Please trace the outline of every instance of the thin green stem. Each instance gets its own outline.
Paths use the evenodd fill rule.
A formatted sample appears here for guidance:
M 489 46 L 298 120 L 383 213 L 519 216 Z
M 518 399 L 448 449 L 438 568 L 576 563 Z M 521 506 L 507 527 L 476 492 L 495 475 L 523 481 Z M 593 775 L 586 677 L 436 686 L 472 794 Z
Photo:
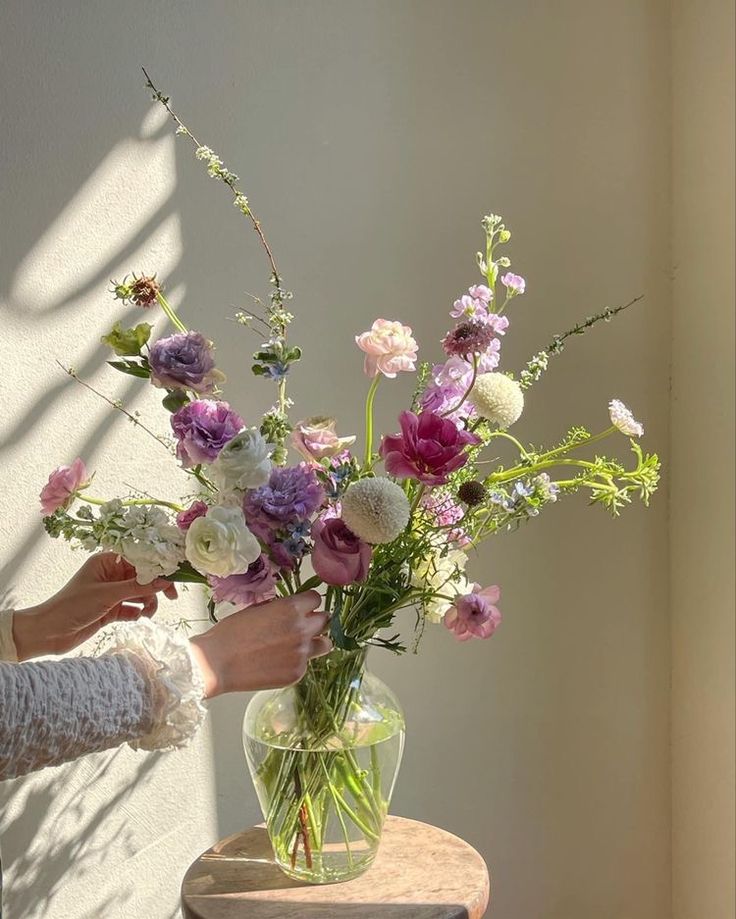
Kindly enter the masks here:
M 181 321 L 160 290 L 156 296 L 157 301 L 172 324 L 181 332 L 185 333 L 189 330 Z
M 490 433 L 490 438 L 502 437 L 515 445 L 523 457 L 528 458 L 529 454 L 520 441 L 505 431 L 495 431 Z
M 365 412 L 365 440 L 364 469 L 370 468 L 373 451 L 372 447 L 373 443 L 373 407 L 376 393 L 381 377 L 380 372 L 377 372 L 371 383 L 366 399 Z
M 149 498 L 141 498 L 139 499 L 128 499 L 121 502 L 122 506 L 126 507 L 135 506 L 158 506 L 165 507 L 178 512 L 185 510 L 181 505 L 167 501 Z M 96 498 L 76 491 L 76 497 L 81 500 L 93 505 L 100 506 L 107 504 L 109 499 Z
M 472 358 L 473 371 L 469 386 L 460 399 L 460 400 L 449 409 L 442 413 L 441 417 L 446 417 L 453 413 L 462 407 L 470 394 L 476 382 L 478 370 L 478 355 L 473 353 Z

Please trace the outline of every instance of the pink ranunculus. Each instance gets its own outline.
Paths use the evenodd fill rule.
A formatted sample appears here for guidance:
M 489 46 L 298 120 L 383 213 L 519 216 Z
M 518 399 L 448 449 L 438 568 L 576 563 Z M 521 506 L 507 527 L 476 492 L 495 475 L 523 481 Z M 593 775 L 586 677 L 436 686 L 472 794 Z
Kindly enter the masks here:
M 84 463 L 81 458 L 76 458 L 71 465 L 64 465 L 57 468 L 50 474 L 47 484 L 40 491 L 41 512 L 44 517 L 52 514 L 58 509 L 67 505 L 72 497 L 88 480 L 88 474 Z
M 341 519 L 331 518 L 327 519 L 319 518 L 312 526 L 311 534 L 314 544 L 311 555 L 312 565 L 316 574 L 326 583 L 335 586 L 345 586 L 366 580 L 372 554 L 371 546 L 359 539 L 346 525 Z
M 343 437 L 339 437 L 336 432 L 336 420 L 328 417 L 317 416 L 300 421 L 292 433 L 292 443 L 295 449 L 308 461 L 313 462 L 332 457 L 343 451 L 354 443 L 356 439 L 354 435 Z
M 399 417 L 401 434 L 384 436 L 380 448 L 380 453 L 387 471 L 398 478 L 414 478 L 426 485 L 441 485 L 446 483 L 450 474 L 464 465 L 467 461 L 466 447 L 480 443 L 480 437 L 466 430 L 459 429 L 454 422 L 431 411 L 424 411 L 419 416 L 409 411 L 402 411 Z
M 492 636 L 502 621 L 502 616 L 496 605 L 500 598 L 500 588 L 496 585 L 482 589 L 479 584 L 474 584 L 471 593 L 458 598 L 445 615 L 444 622 L 447 628 L 454 632 L 456 638 L 461 641 L 466 641 L 474 637 L 484 639 Z
M 364 371 L 369 377 L 375 377 L 379 372 L 390 378 L 394 378 L 399 371 L 414 371 L 418 345 L 412 335 L 412 329 L 396 321 L 377 319 L 372 325 L 371 330 L 356 336 L 355 341 L 359 348 L 365 352 Z
M 209 509 L 208 505 L 201 500 L 197 500 L 188 508 L 178 513 L 176 517 L 177 526 L 183 531 L 187 531 L 195 519 L 202 516 L 206 516 Z

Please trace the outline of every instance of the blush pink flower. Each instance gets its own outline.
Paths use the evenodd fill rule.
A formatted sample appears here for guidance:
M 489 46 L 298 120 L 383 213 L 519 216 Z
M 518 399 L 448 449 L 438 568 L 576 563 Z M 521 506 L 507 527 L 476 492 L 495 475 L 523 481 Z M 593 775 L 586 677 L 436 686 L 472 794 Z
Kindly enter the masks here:
M 502 616 L 496 605 L 500 598 L 500 588 L 496 585 L 482 589 L 479 584 L 474 584 L 471 593 L 458 598 L 445 615 L 444 620 L 446 627 L 452 631 L 458 640 L 465 641 L 474 637 L 483 639 L 490 638 L 494 633 L 502 621 Z
M 424 411 L 419 416 L 409 411 L 402 411 L 399 417 L 401 434 L 384 436 L 380 448 L 380 453 L 387 471 L 398 479 L 413 478 L 427 485 L 441 485 L 446 483 L 450 474 L 467 463 L 466 447 L 480 443 L 480 437 L 470 432 L 458 428 L 454 422 L 433 412 Z
M 365 353 L 364 370 L 367 376 L 375 377 L 379 372 L 389 378 L 393 378 L 401 371 L 414 371 L 418 345 L 412 335 L 412 329 L 396 321 L 377 319 L 373 324 L 370 330 L 355 337 L 356 345 Z
M 314 544 L 311 555 L 311 561 L 315 572 L 324 582 L 333 586 L 345 586 L 366 580 L 372 554 L 372 547 L 364 542 L 349 529 L 342 519 L 334 518 L 319 518 L 312 526 L 311 534 Z
M 82 486 L 86 484 L 89 478 L 85 465 L 81 458 L 76 458 L 71 465 L 64 465 L 57 468 L 50 474 L 48 481 L 40 491 L 41 512 L 44 517 L 52 514 L 58 509 L 66 506 L 71 500 L 73 496 Z
M 307 460 L 311 462 L 333 457 L 342 452 L 356 441 L 355 435 L 339 437 L 336 432 L 336 420 L 332 418 L 317 416 L 299 422 L 292 434 L 292 443 L 295 449 Z

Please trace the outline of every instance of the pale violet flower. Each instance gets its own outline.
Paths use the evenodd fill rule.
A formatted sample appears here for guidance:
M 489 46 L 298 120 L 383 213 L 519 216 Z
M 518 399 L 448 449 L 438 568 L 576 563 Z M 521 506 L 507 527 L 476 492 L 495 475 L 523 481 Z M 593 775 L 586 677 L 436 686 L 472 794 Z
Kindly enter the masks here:
M 482 301 L 487 305 L 493 298 L 493 293 L 486 285 L 474 285 L 469 288 L 468 294 L 471 298 Z
M 189 561 L 200 573 L 222 577 L 227 577 L 234 574 L 244 574 L 248 568 L 261 554 L 261 547 L 258 541 L 247 527 L 242 510 L 236 507 L 215 507 L 210 509 L 206 516 L 200 517 L 193 521 L 186 534 L 186 556 Z
M 630 437 L 641 437 L 644 433 L 644 428 L 642 424 L 636 421 L 632 413 L 622 401 L 614 399 L 609 402 L 609 413 L 612 424 L 622 433 Z
M 242 490 L 257 488 L 263 485 L 268 481 L 272 466 L 270 458 L 271 447 L 260 432 L 253 427 L 242 431 L 226 443 L 209 469 L 210 476 L 221 491 Z
M 454 301 L 453 307 L 449 314 L 453 317 L 458 318 L 467 319 L 479 322 L 483 322 L 487 317 L 487 303 L 480 299 L 466 294 Z
M 511 297 L 525 293 L 525 279 L 522 277 L 511 272 L 508 272 L 501 277 L 501 283 L 506 287 L 508 296 Z

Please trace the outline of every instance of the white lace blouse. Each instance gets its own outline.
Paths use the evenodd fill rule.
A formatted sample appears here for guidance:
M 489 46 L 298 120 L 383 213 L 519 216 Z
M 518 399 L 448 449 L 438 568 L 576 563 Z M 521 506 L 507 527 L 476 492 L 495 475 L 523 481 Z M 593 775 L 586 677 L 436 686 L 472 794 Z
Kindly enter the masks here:
M 12 612 L 0 612 L 0 780 L 12 778 L 51 765 L 56 765 L 128 742 L 132 747 L 149 750 L 183 746 L 204 719 L 204 686 L 200 670 L 189 652 L 189 642 L 173 631 L 146 619 L 116 625 L 112 648 L 100 656 L 18 663 L 12 636 Z

